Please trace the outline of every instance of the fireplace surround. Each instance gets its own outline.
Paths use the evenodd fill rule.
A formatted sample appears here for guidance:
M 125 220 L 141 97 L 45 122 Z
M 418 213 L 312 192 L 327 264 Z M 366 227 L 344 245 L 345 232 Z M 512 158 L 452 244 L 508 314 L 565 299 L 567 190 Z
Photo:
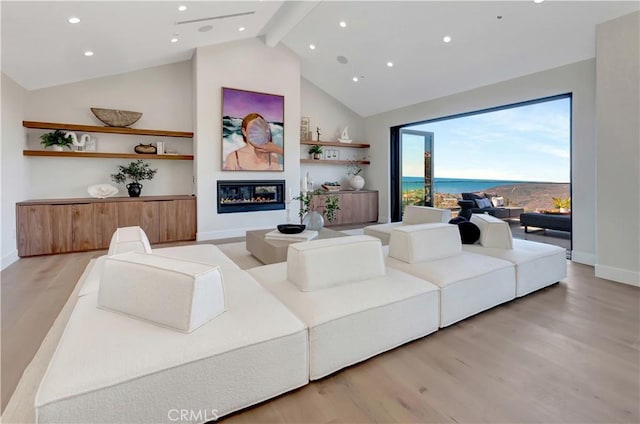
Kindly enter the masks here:
M 285 201 L 284 197 L 285 189 L 285 180 L 219 180 L 217 183 L 217 210 L 219 214 L 224 213 L 250 212 L 285 209 Z

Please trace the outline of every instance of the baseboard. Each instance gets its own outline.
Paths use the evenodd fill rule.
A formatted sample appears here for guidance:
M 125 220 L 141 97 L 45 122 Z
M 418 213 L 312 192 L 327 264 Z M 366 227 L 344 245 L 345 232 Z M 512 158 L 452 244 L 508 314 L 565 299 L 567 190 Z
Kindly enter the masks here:
M 3 270 L 10 265 L 18 260 L 19 258 L 17 250 L 15 250 L 1 258 L 1 270 Z
M 601 278 L 621 283 L 640 287 L 640 272 L 631 271 L 624 269 L 595 264 L 595 276 Z
M 581 252 L 573 250 L 571 253 L 571 261 L 587 265 L 594 266 L 596 263 L 596 258 L 595 254 L 585 252 Z

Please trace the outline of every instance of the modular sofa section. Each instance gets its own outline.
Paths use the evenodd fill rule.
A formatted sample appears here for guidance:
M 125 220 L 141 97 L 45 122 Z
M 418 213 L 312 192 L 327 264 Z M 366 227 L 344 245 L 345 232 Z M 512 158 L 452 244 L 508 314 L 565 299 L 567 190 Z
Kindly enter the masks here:
M 306 327 L 298 318 L 244 271 L 227 271 L 223 282 L 227 307 L 227 311 L 188 335 L 97 308 L 97 293 L 89 293 L 79 298 L 36 396 L 37 419 L 39 423 L 146 423 L 175 422 L 175 410 L 206 411 L 203 421 L 214 419 L 278 395 L 308 383 L 308 337 Z
M 451 211 L 448 209 L 443 209 L 424 206 L 410 205 L 405 207 L 402 222 L 397 222 L 372 225 L 364 228 L 364 234 L 381 239 L 383 246 L 389 243 L 391 232 L 394 228 L 405 225 L 412 225 L 428 223 L 447 223 L 451 218 Z

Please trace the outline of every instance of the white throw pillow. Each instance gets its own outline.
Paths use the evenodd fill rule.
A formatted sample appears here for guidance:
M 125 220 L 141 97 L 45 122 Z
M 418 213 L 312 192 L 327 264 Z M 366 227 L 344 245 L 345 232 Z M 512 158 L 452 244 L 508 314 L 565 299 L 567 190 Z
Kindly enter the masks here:
M 504 206 L 504 198 L 500 196 L 501 197 L 492 197 L 491 199 L 491 203 L 492 203 L 494 207 L 500 207 Z
M 492 207 L 492 205 L 490 200 L 486 198 L 479 198 L 481 199 L 476 199 L 476 203 L 478 206 L 478 208 L 488 208 Z

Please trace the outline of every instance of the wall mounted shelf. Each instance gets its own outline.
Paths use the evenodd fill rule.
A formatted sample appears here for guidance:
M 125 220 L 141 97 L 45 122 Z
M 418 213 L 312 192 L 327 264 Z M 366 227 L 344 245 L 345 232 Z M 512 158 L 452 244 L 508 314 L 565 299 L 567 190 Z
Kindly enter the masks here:
M 327 160 L 319 159 L 321 160 L 307 159 L 302 159 L 301 158 L 300 163 L 311 164 L 333 164 L 348 165 L 352 163 L 354 163 L 354 161 L 344 160 Z M 358 164 L 365 165 L 369 165 L 371 161 L 365 160 L 361 160 L 356 162 Z
M 157 160 L 194 160 L 194 155 L 181 155 L 163 154 L 165 155 L 149 154 L 123 153 L 93 152 L 65 152 L 42 150 L 23 150 L 23 156 L 47 156 L 51 157 L 92 158 L 142 159 Z
M 79 131 L 101 133 L 123 134 L 151 136 L 159 136 L 181 138 L 193 138 L 193 132 L 161 130 L 140 129 L 117 127 L 107 127 L 86 125 L 58 123 L 29 121 L 23 121 L 23 126 L 27 128 L 60 130 Z
M 335 147 L 356 148 L 369 148 L 371 144 L 361 143 L 344 143 L 338 142 L 316 141 L 301 141 L 300 144 L 303 145 L 309 145 L 330 146 Z

